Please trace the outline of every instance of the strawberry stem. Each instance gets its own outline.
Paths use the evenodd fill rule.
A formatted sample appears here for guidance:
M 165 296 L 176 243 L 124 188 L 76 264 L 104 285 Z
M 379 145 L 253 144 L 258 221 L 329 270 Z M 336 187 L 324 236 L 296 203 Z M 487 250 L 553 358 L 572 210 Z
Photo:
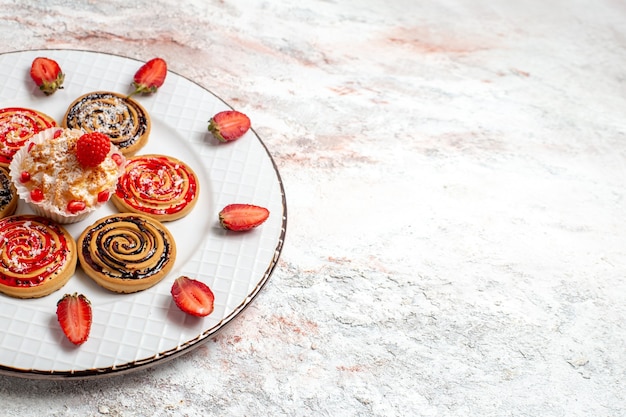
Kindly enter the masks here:
M 135 88 L 135 90 L 129 94 L 126 98 L 130 98 L 132 96 L 136 94 L 149 94 L 154 93 L 158 90 L 156 86 L 149 87 L 143 84 L 132 83 L 132 84 Z

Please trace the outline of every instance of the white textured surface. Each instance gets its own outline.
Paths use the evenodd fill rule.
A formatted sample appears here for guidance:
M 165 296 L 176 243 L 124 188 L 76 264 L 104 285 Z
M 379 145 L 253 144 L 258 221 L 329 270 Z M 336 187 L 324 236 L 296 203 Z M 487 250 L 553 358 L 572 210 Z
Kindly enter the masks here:
M 20 3 L 0 1 L 2 51 L 33 48 L 75 48 L 117 53 L 143 60 L 159 55 L 165 57 L 173 70 L 205 86 L 232 105 L 246 111 L 277 162 L 285 184 L 289 210 L 288 235 L 278 269 L 248 309 L 208 343 L 182 357 L 148 370 L 106 380 L 59 383 L 0 378 L 0 403 L 8 416 L 193 416 L 197 415 L 468 416 L 624 416 L 626 368 L 626 230 L 625 211 L 626 140 L 626 6 L 617 0 L 529 1 L 445 0 L 434 2 L 364 0 L 358 3 L 325 1 L 217 2 L 200 0 L 80 2 L 76 0 Z

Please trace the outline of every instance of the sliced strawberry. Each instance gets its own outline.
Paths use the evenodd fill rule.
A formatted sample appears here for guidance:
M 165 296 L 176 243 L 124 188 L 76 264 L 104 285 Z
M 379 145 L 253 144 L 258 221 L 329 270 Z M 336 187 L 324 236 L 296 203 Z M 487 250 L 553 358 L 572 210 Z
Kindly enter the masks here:
M 234 141 L 244 135 L 249 129 L 251 125 L 250 119 L 243 113 L 233 110 L 219 112 L 210 119 L 208 129 L 216 138 L 222 142 Z
M 167 73 L 167 63 L 161 58 L 153 58 L 140 67 L 134 76 L 134 81 L 132 84 L 136 89 L 127 97 L 129 97 L 135 94 L 146 94 L 155 93 L 164 83 Z
M 74 293 L 73 295 L 66 294 L 57 302 L 57 318 L 63 332 L 66 336 L 73 344 L 78 345 L 82 344 L 88 339 L 91 328 L 92 320 L 92 313 L 91 304 L 87 297 L 81 294 Z
M 39 57 L 34 59 L 31 66 L 30 75 L 33 80 L 43 93 L 47 95 L 53 94 L 57 89 L 61 89 L 64 81 L 64 75 L 62 72 L 60 67 L 57 62 L 51 59 L 43 57 Z
M 219 214 L 219 219 L 222 226 L 226 229 L 233 231 L 244 231 L 249 230 L 258 226 L 265 222 L 269 216 L 269 210 L 263 207 L 247 204 L 230 204 L 222 209 Z
M 200 317 L 206 316 L 212 313 L 214 309 L 214 294 L 208 286 L 202 282 L 185 276 L 179 276 L 174 282 L 171 288 L 171 294 L 176 305 L 184 312 L 188 314 Z

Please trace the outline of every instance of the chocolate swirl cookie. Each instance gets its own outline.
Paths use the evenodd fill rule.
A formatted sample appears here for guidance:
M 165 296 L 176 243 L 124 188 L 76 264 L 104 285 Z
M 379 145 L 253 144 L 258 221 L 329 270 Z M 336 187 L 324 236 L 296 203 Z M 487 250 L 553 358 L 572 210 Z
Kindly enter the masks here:
M 0 166 L 8 167 L 14 154 L 33 136 L 38 133 L 51 127 L 56 127 L 57 123 L 53 118 L 41 112 L 25 108 L 15 107 L 6 108 L 0 109 Z
M 19 197 L 18 197 L 16 189 L 12 182 L 8 171 L 4 168 L 0 168 L 0 218 L 2 218 L 14 214 L 17 207 Z
M 84 230 L 77 241 L 79 261 L 85 273 L 101 286 L 114 292 L 125 293 L 137 292 L 151 287 L 163 279 L 175 264 L 176 248 L 173 236 L 160 222 L 147 216 L 131 213 L 111 215 L 100 219 Z
M 116 145 L 125 156 L 133 155 L 146 144 L 151 128 L 151 122 L 148 114 L 141 104 L 132 99 L 117 93 L 101 91 L 86 94 L 76 99 L 67 110 L 62 123 L 64 127 L 80 129 L 87 132 L 97 131 L 105 134 L 111 138 L 112 143 Z
M 173 157 L 153 154 L 130 157 L 126 165 L 125 171 L 118 181 L 116 192 L 112 197 L 112 201 L 120 211 L 144 214 L 162 221 L 169 221 L 181 218 L 189 213 L 195 204 L 199 191 L 199 183 L 196 175 L 188 165 Z
M 0 292 L 16 298 L 35 298 L 47 295 L 61 288 L 74 273 L 77 261 L 77 254 L 75 241 L 72 237 L 63 227 L 44 217 L 29 215 L 16 215 L 0 219 Z

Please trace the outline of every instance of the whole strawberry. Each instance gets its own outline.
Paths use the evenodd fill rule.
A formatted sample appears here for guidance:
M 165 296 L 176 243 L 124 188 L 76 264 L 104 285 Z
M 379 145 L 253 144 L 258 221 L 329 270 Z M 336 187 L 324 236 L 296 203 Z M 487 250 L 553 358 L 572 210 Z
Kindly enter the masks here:
M 225 229 L 238 232 L 249 230 L 258 226 L 265 222 L 268 218 L 270 213 L 266 208 L 249 204 L 231 204 L 224 207 L 219 214 L 219 219 L 220 223 Z
M 65 75 L 62 72 L 60 67 L 57 62 L 49 58 L 39 57 L 34 59 L 31 66 L 30 75 L 33 80 L 40 89 L 45 95 L 52 95 L 57 89 L 61 89 L 63 84 Z
M 81 294 L 73 293 L 75 294 L 65 294 L 57 303 L 56 315 L 61 328 L 69 341 L 76 345 L 84 343 L 88 338 L 90 333 L 92 322 L 92 311 L 91 304 L 87 297 Z
M 208 129 L 216 138 L 222 142 L 234 141 L 244 135 L 249 129 L 251 125 L 250 119 L 245 114 L 235 110 L 230 110 L 217 113 L 210 119 Z
M 146 94 L 155 93 L 164 83 L 167 73 L 167 63 L 161 58 L 153 58 L 140 67 L 134 76 L 134 80 L 132 84 L 136 89 L 127 97 L 129 97 L 135 94 Z
M 78 140 L 76 146 L 76 156 L 80 164 L 85 167 L 95 167 L 104 161 L 110 150 L 111 144 L 110 138 L 105 134 L 98 132 L 91 132 L 82 135 Z

